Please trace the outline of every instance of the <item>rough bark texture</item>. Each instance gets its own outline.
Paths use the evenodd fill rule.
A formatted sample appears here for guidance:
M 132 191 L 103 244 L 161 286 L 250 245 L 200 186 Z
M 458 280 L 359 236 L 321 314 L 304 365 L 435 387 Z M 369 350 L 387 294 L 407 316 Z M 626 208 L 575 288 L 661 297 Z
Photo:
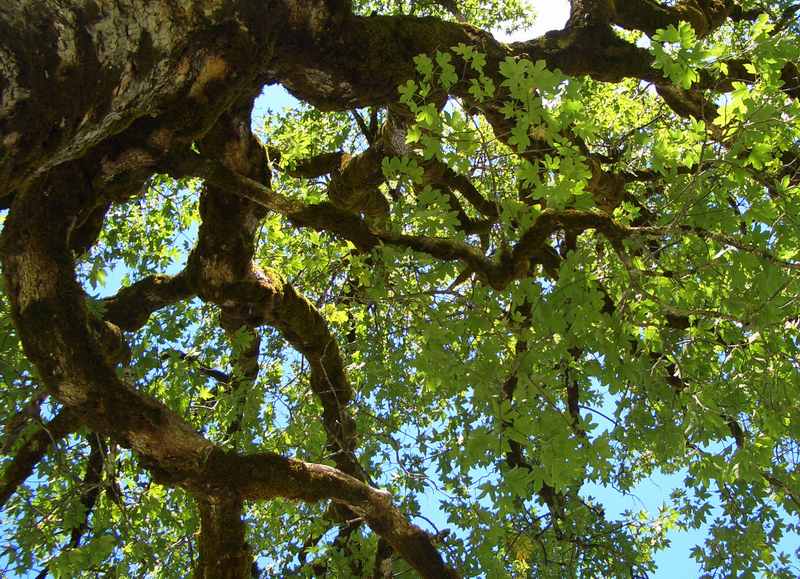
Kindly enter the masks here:
M 195 575 L 196 579 L 236 579 L 250 576 L 252 564 L 252 555 L 245 540 L 245 526 L 241 518 L 242 502 L 236 495 L 232 497 L 213 496 L 209 497 L 202 496 L 198 498 L 201 522 L 201 532 L 199 544 L 199 563 Z
M 702 37 L 733 15 L 733 2 L 574 2 L 566 29 L 507 46 L 472 26 L 430 18 L 353 15 L 346 0 L 226 0 L 183 2 L 160 0 L 25 0 L 0 6 L 0 201 L 10 208 L 0 247 L 6 287 L 25 352 L 64 410 L 20 447 L 1 484 L 0 503 L 7 500 L 51 444 L 82 425 L 132 450 L 160 483 L 184 487 L 196 497 L 201 515 L 199 578 L 249 577 L 253 558 L 244 539 L 243 502 L 281 498 L 305 501 L 332 500 L 365 522 L 382 538 L 373 576 L 390 576 L 391 548 L 425 578 L 459 577 L 441 555 L 432 537 L 408 521 L 386 492 L 372 487 L 356 456 L 357 440 L 351 406 L 354 396 L 341 350 L 318 309 L 276 272 L 258 268 L 252 261 L 256 232 L 267 211 L 279 212 L 295 225 L 330 232 L 364 251 L 383 243 L 413 249 L 443 260 L 458 261 L 493 288 L 503 289 L 541 263 L 551 271 L 559 265 L 549 238 L 558 231 L 574 236 L 591 228 L 615 243 L 627 236 L 648 231 L 647 224 L 620 225 L 612 217 L 622 176 L 596 174 L 594 193 L 605 199 L 605 211 L 544 210 L 513 247 L 491 258 L 475 246 L 454 240 L 408 236 L 381 229 L 390 203 L 375 188 L 382 180 L 379 148 L 355 157 L 334 153 L 297 166 L 296 176 L 329 175 L 329 202 L 305 206 L 271 191 L 265 152 L 249 132 L 249 104 L 265 82 L 280 82 L 296 96 L 327 111 L 388 104 L 396 99 L 398 85 L 415 75 L 413 56 L 465 43 L 487 52 L 487 74 L 498 79 L 497 64 L 508 55 L 544 60 L 549 67 L 607 82 L 629 77 L 656 83 L 665 103 L 681 116 L 699 115 L 703 104 L 652 69 L 650 53 L 616 37 L 611 25 L 647 32 L 687 19 Z M 135 331 L 158 309 L 195 296 L 221 308 L 227 329 L 273 327 L 309 361 L 312 390 L 319 403 L 333 467 L 267 454 L 245 455 L 214 446 L 165 405 L 122 381 L 114 367 L 126 357 L 120 330 Z M 105 319 L 96 319 L 75 276 L 75 255 L 93 245 L 110 205 L 140 194 L 144 180 L 157 170 L 204 177 L 199 239 L 184 273 L 146 278 L 105 301 Z M 482 197 L 465 176 L 429 164 L 426 178 L 460 192 L 487 220 L 475 224 L 460 207 L 464 229 L 471 233 L 498 220 L 498 208 Z M 255 378 L 258 345 L 243 360 L 242 377 Z M 541 498 L 555 511 L 563 498 L 545 486 Z M 513 446 L 507 457 L 511 466 L 524 466 L 524 458 Z M 513 401 L 516 378 L 510 377 L 503 395 Z M 468 85 L 457 84 L 451 91 L 469 101 Z M 486 106 L 486 116 L 502 125 L 501 115 Z

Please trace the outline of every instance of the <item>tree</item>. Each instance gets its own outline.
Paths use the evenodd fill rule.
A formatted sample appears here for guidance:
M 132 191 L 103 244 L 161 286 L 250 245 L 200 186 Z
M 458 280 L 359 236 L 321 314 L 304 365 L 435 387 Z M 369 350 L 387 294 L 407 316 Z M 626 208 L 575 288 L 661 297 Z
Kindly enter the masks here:
M 514 0 L 489 9 L 478 2 L 299 0 L 107 0 L 13 0 L 0 9 L 0 201 L 7 210 L 0 245 L 4 278 L 2 362 L 2 496 L 5 573 L 182 577 L 339 576 L 503 577 L 646 576 L 671 527 L 708 531 L 693 554 L 708 575 L 796 577 L 798 568 L 777 544 L 796 531 L 799 508 L 800 223 L 800 46 L 796 4 L 783 0 L 573 1 L 565 28 L 522 42 L 500 43 L 487 30 L 528 26 L 531 10 Z M 656 471 L 684 477 L 658 514 L 607 513 L 595 489 L 626 494 Z M 268 117 L 259 141 L 250 129 L 251 104 L 264 85 L 280 83 L 305 104 Z M 125 277 L 114 295 L 97 293 L 108 273 Z

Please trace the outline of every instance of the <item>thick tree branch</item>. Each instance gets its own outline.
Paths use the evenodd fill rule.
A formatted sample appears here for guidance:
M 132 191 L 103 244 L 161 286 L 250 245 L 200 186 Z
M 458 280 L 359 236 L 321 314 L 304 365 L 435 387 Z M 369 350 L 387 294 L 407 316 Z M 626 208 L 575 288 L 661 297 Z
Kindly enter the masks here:
M 23 444 L 15 453 L 11 462 L 6 466 L 0 479 L 0 507 L 2 507 L 20 485 L 29 477 L 40 460 L 44 457 L 51 447 L 70 434 L 76 432 L 80 426 L 77 412 L 70 408 L 64 408 L 49 422 L 40 426 Z
M 341 470 L 362 480 L 368 480 L 355 456 L 355 428 L 348 406 L 353 397 L 352 387 L 347 379 L 338 347 L 323 318 L 310 303 L 272 271 L 263 271 L 253 264 L 254 234 L 265 209 L 258 204 L 229 194 L 224 184 L 208 183 L 201 199 L 201 214 L 203 218 L 198 244 L 189 261 L 190 278 L 202 297 L 223 307 L 222 323 L 229 334 L 236 329 L 268 324 L 280 330 L 289 343 L 306 357 L 311 367 L 311 387 L 323 407 L 322 422 L 327 435 L 331 458 Z M 354 157 L 337 155 L 302 165 L 306 171 L 319 171 L 326 163 L 332 174 L 330 188 L 333 204 L 363 210 L 370 216 L 369 206 L 362 207 L 363 195 L 358 192 L 375 190 L 382 176 L 375 152 L 368 151 Z M 245 130 L 246 124 L 240 117 L 225 115 L 200 146 L 214 155 L 233 150 L 240 152 L 236 157 L 226 157 L 226 165 L 254 179 L 263 179 L 267 159 L 256 140 Z M 250 345 L 250 375 L 255 376 L 258 347 Z M 343 507 L 344 518 L 357 520 L 357 516 Z M 335 158 L 338 168 L 329 163 Z M 230 428 L 238 427 L 236 420 Z
M 426 168 L 425 177 L 434 183 L 448 186 L 459 191 L 469 203 L 489 220 L 496 220 L 499 215 L 499 209 L 496 202 L 488 200 L 481 194 L 469 178 L 456 172 L 442 162 L 434 158 L 421 164 Z
M 375 489 L 332 467 L 295 460 L 268 453 L 248 456 L 241 456 L 216 449 L 210 453 L 204 467 L 203 486 L 209 490 L 229 486 L 237 488 L 243 498 L 255 500 L 279 497 L 308 501 L 330 499 L 347 506 L 358 515 L 364 518 L 372 529 L 387 540 L 391 546 L 424 577 L 458 577 L 457 573 L 444 566 L 428 534 L 408 522 L 392 504 L 389 493 Z
M 199 559 L 194 575 L 195 579 L 243 579 L 251 576 L 253 556 L 245 539 L 245 525 L 242 519 L 243 503 L 239 496 L 214 495 L 206 496 L 200 495 L 196 499 L 200 515 Z
M 476 247 L 456 240 L 399 234 L 375 230 L 358 217 L 325 204 L 305 206 L 273 192 L 269 187 L 227 169 L 219 163 L 209 158 L 184 156 L 169 164 L 180 174 L 192 174 L 199 176 L 260 206 L 280 213 L 296 224 L 334 233 L 351 241 L 362 250 L 370 249 L 381 243 L 404 247 L 429 254 L 440 259 L 463 262 L 480 275 L 495 289 L 502 289 L 529 271 L 531 259 L 543 251 L 548 237 L 556 231 L 568 229 L 580 232 L 595 228 L 611 240 L 617 240 L 636 232 L 635 228 L 629 228 L 616 223 L 607 213 L 571 209 L 559 210 L 546 209 L 536 219 L 533 224 L 522 236 L 511 252 L 504 253 L 494 260 L 488 258 Z
M 381 167 L 382 153 L 377 147 L 370 147 L 363 152 L 353 155 L 342 152 L 326 153 L 297 161 L 296 166 L 286 171 L 289 176 L 310 178 L 328 174 L 330 178 L 327 188 L 329 199 L 334 206 L 353 213 L 364 213 L 368 220 L 375 220 L 384 224 L 388 217 L 389 209 L 387 201 L 378 188 L 384 179 Z M 280 153 L 272 147 L 268 147 L 268 152 L 271 160 L 275 156 L 280 157 Z
M 102 300 L 104 318 L 125 331 L 134 331 L 143 327 L 150 315 L 158 310 L 183 300 L 189 299 L 194 295 L 184 273 L 175 276 L 159 275 L 150 276 L 120 290 L 116 295 Z
M 308 359 L 311 366 L 311 386 L 323 406 L 323 420 L 334 462 L 345 472 L 366 480 L 354 456 L 355 444 L 354 422 L 347 407 L 353 397 L 353 391 L 344 373 L 344 367 L 338 347 L 325 322 L 314 306 L 271 271 L 261 271 L 253 262 L 255 232 L 265 212 L 263 206 L 231 194 L 218 184 L 209 183 L 201 199 L 201 215 L 203 219 L 197 246 L 190 257 L 188 269 L 201 298 L 222 306 L 227 325 L 233 326 L 269 324 L 279 329 L 287 340 Z M 237 116 L 223 118 L 202 144 L 204 150 L 215 152 L 235 150 L 241 154 L 228 160 L 229 164 L 257 178 L 266 179 L 263 151 L 249 131 L 245 120 Z
M 392 564 L 392 550 L 390 545 L 381 537 L 378 542 L 373 565 L 372 579 L 390 579 L 393 577 Z
M 621 27 L 641 31 L 652 37 L 658 29 L 664 29 L 671 25 L 677 26 L 680 21 L 685 21 L 691 24 L 699 37 L 705 36 L 717 28 L 734 12 L 740 16 L 742 11 L 735 3 L 729 0 L 720 1 L 716 0 L 707 1 L 681 0 L 673 5 L 669 5 L 655 0 L 629 0 L 620 2 L 614 2 L 614 13 L 612 17 L 613 22 Z
M 630 274 L 646 268 L 631 262 L 624 241 L 705 239 L 793 270 L 800 264 L 776 257 L 794 237 L 772 224 L 776 254 L 728 234 L 685 224 L 647 218 L 625 225 L 611 215 L 638 185 L 625 189 L 629 181 L 660 179 L 645 169 L 630 177 L 618 172 L 619 157 L 593 155 L 582 145 L 592 173 L 588 188 L 601 211 L 544 208 L 512 247 L 493 242 L 496 253 L 456 239 L 410 235 L 410 228 L 387 229 L 388 203 L 381 193 L 381 156 L 406 151 L 401 121 L 388 120 L 380 136 L 375 115 L 370 125 L 356 117 L 371 146 L 360 155 L 326 154 L 300 163 L 289 173 L 307 179 L 329 174 L 329 202 L 308 206 L 271 190 L 266 154 L 249 133 L 249 113 L 243 103 L 266 81 L 279 81 L 300 97 L 329 111 L 395 102 L 398 85 L 417 76 L 414 56 L 445 51 L 462 42 L 487 54 L 484 73 L 494 80 L 499 102 L 505 98 L 499 66 L 506 57 L 541 59 L 547 67 L 605 82 L 631 78 L 649 81 L 677 115 L 705 120 L 711 140 L 727 148 L 738 137 L 713 124 L 717 112 L 714 95 L 704 92 L 748 75 L 742 63 L 730 62 L 728 79 L 703 78 L 693 90 L 678 88 L 653 67 L 651 53 L 618 37 L 614 25 L 648 32 L 687 19 L 701 38 L 732 19 L 751 18 L 734 1 L 573 0 L 568 26 L 536 39 L 505 46 L 471 25 L 404 16 L 353 16 L 348 0 L 273 0 L 259 7 L 249 0 L 171 2 L 135 0 L 108 0 L 99 9 L 91 2 L 30 1 L 0 9 L 0 205 L 11 208 L 0 240 L 5 286 L 25 353 L 63 409 L 50 423 L 13 445 L 15 452 L 0 481 L 0 504 L 8 500 L 52 444 L 82 425 L 131 449 L 159 482 L 184 488 L 197 499 L 202 521 L 198 577 L 247 577 L 252 556 L 244 540 L 242 501 L 281 498 L 308 501 L 331 500 L 348 519 L 337 540 L 345 541 L 364 520 L 381 536 L 373 574 L 387 576 L 392 548 L 423 577 L 455 577 L 430 537 L 393 507 L 389 494 L 371 486 L 356 457 L 357 439 L 350 405 L 356 397 L 334 335 L 317 308 L 277 273 L 254 264 L 255 238 L 266 212 L 276 211 L 295 226 L 314 228 L 353 242 L 361 253 L 385 245 L 420 251 L 441 261 L 461 262 L 464 270 L 498 291 L 533 274 L 538 263 L 551 278 L 583 232 L 593 230 L 610 242 Z M 245 456 L 212 444 L 167 407 L 121 380 L 116 367 L 127 355 L 121 332 L 139 330 L 155 310 L 196 295 L 220 307 L 224 329 L 230 333 L 270 324 L 310 362 L 310 387 L 321 405 L 328 452 L 336 468 L 267 453 Z M 97 304 L 89 304 L 75 274 L 75 256 L 95 244 L 110 204 L 134 196 L 146 176 L 160 168 L 204 177 L 199 241 L 183 274 L 150 277 Z M 464 231 L 483 233 L 499 219 L 499 205 L 483 196 L 468 178 L 429 162 L 425 177 L 443 187 Z M 667 313 L 653 325 L 684 332 L 711 310 L 685 309 L 670 308 L 668 288 L 647 295 L 655 306 L 635 308 L 634 329 L 659 306 Z M 737 175 L 753 212 L 770 213 L 753 200 L 764 186 L 771 201 L 779 201 L 773 175 L 759 176 L 745 166 Z M 98 438 L 93 440 L 82 500 L 90 512 L 100 487 L 103 450 Z M 748 447 L 748 422 L 738 422 L 745 411 L 734 405 L 720 416 L 740 451 Z M 570 510 L 578 495 L 543 485 L 539 495 L 555 515 Z M 252 384 L 258 372 L 258 340 L 235 358 L 236 374 Z M 624 329 L 616 339 L 628 356 L 664 363 Z M 576 380 L 566 377 L 566 408 L 577 435 L 582 398 Z M 791 186 L 798 182 L 797 153 L 789 150 L 771 162 Z M 625 275 L 599 240 L 595 259 L 581 264 Z M 510 125 L 493 102 L 483 108 L 500 141 Z M 781 70 L 785 94 L 797 97 L 798 68 L 792 63 Z M 664 378 L 677 394 L 686 388 L 677 361 L 669 361 Z M 634 144 L 628 158 L 647 164 L 653 139 Z M 520 444 L 514 442 L 505 458 L 511 467 L 529 467 Z M 466 78 L 458 78 L 451 92 L 476 109 Z M 514 403 L 517 375 L 503 385 L 502 398 Z M 682 253 L 665 250 L 657 275 Z M 771 471 L 763 477 L 798 500 L 780 481 L 780 474 Z M 743 288 L 757 277 L 757 265 L 741 273 Z M 541 151 L 520 153 L 529 160 L 555 145 L 541 140 Z M 646 263 L 657 251 L 648 246 L 635 255 Z M 485 219 L 471 218 L 461 200 L 469 202 Z M 84 528 L 73 531 L 69 544 L 79 545 Z M 566 351 L 579 362 L 582 350 L 574 346 Z M 524 355 L 529 344 L 518 341 L 516 356 Z M 615 309 L 606 292 L 603 313 Z M 703 158 L 718 152 L 716 144 L 703 150 Z M 242 426 L 240 416 L 231 425 L 232 434 Z M 719 211 L 729 212 L 724 192 Z M 181 154 L 195 145 L 201 154 Z M 741 321 L 725 312 L 719 317 Z
M 6 135 L 0 178 L 5 193 L 11 193 L 38 174 L 97 148 L 107 171 L 106 185 L 120 172 L 152 167 L 167 150 L 187 146 L 202 136 L 228 106 L 243 94 L 254 94 L 268 77 L 281 82 L 299 97 L 324 109 L 348 110 L 369 105 L 383 105 L 396 101 L 396 87 L 416 75 L 413 56 L 444 50 L 461 43 L 478 47 L 487 53 L 486 74 L 498 80 L 497 64 L 508 56 L 528 57 L 575 76 L 587 75 L 598 80 L 617 81 L 628 77 L 665 84 L 663 73 L 653 68 L 650 53 L 616 37 L 608 22 L 650 29 L 681 18 L 690 20 L 702 34 L 719 25 L 733 9 L 731 2 L 682 2 L 671 8 L 649 0 L 638 2 L 577 2 L 567 28 L 529 41 L 503 46 L 489 34 L 465 24 L 405 16 L 352 16 L 347 2 L 324 3 L 313 0 L 274 0 L 268 11 L 252 10 L 246 0 L 232 0 L 224 10 L 208 13 L 198 1 L 181 11 L 138 0 L 114 3 L 107 12 L 91 14 L 77 7 L 64 18 L 62 43 L 55 41 L 52 30 L 35 23 L 62 16 L 46 0 L 38 0 L 37 19 L 26 19 L 19 10 L 10 10 L 0 21 L 3 70 L 10 97 L 0 118 L 0 132 Z M 78 58 L 96 65 L 81 68 L 81 77 L 58 75 L 63 56 L 56 48 L 82 35 Z M 121 50 L 110 53 L 99 30 L 112 31 Z M 122 11 L 134 16 L 126 33 L 114 26 Z M 468 82 L 458 82 L 452 93 L 470 99 Z M 66 117 L 54 118 L 31 111 L 71 111 Z M 89 114 L 98 99 L 109 104 L 103 113 Z M 36 54 L 29 50 L 33 46 L 48 48 Z M 26 76 L 21 70 L 37 70 L 37 75 Z M 77 90 L 82 86 L 96 87 L 93 91 Z M 44 97 L 48 106 L 34 106 Z M 86 95 L 76 102 L 70 95 Z M 208 44 L 208 38 L 226 39 Z M 27 102 L 25 95 L 33 95 L 34 102 Z
M 344 160 L 349 155 L 342 151 L 336 151 L 334 152 L 324 153 L 310 157 L 296 160 L 292 166 L 280 169 L 291 177 L 311 179 L 330 174 L 340 169 Z M 267 160 L 274 166 L 278 165 L 282 158 L 281 150 L 273 146 L 267 146 Z
M 81 211 L 81 198 L 55 194 L 64 185 L 57 179 L 40 183 L 43 193 L 54 187 L 55 191 L 49 195 L 28 193 L 17 197 L 2 233 L 3 270 L 15 320 L 24 348 L 54 396 L 77 413 L 93 431 L 110 436 L 122 445 L 135 451 L 160 482 L 181 486 L 199 495 L 233 495 L 254 500 L 280 497 L 312 501 L 334 499 L 365 518 L 372 529 L 382 536 L 424 577 L 458 577 L 454 571 L 445 565 L 427 533 L 410 524 L 393 505 L 389 494 L 375 489 L 332 467 L 307 463 L 271 454 L 242 456 L 216 448 L 164 405 L 136 391 L 121 381 L 108 361 L 89 324 L 90 318 L 74 275 L 72 257 L 67 244 L 68 216 Z M 330 347 L 318 353 L 324 358 Z

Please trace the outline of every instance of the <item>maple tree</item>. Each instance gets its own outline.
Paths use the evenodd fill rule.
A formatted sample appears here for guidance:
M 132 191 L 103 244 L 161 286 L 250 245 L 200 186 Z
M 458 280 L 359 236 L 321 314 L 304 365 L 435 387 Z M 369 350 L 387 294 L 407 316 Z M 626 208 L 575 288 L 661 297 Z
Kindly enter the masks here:
M 800 223 L 800 47 L 797 3 L 744 0 L 573 0 L 565 28 L 521 42 L 500 43 L 488 30 L 528 27 L 534 14 L 522 3 L 339 0 L 69 0 L 28 0 L 0 6 L 0 203 L 5 209 L 0 249 L 3 277 L 0 495 L 5 573 L 176 577 L 325 576 L 647 576 L 671 529 L 704 529 L 708 537 L 692 553 L 707 575 L 796 577 L 797 564 L 778 544 L 796 531 L 800 505 L 800 343 Z M 658 513 L 607 513 L 597 492 L 627 494 L 656 472 L 684 477 Z M 280 84 L 300 101 L 251 131 L 252 100 L 270 84 Z M 109 274 L 123 277 L 118 293 L 100 293 Z

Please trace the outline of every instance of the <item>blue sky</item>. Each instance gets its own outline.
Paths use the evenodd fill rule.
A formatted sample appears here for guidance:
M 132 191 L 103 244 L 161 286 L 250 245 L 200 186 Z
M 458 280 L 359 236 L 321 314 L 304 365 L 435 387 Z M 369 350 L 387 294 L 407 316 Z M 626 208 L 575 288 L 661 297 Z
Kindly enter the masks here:
M 630 495 L 622 495 L 615 491 L 596 486 L 589 487 L 583 494 L 591 493 L 602 502 L 610 519 L 616 517 L 626 510 L 645 510 L 655 514 L 663 503 L 668 501 L 670 492 L 682 484 L 682 474 L 665 475 L 658 474 L 643 482 Z M 658 570 L 652 577 L 666 579 L 699 576 L 699 569 L 690 555 L 691 548 L 705 538 L 705 532 L 701 529 L 693 532 L 671 532 L 669 536 L 672 542 L 671 547 L 657 555 Z M 498 39 L 506 41 L 521 40 L 537 36 L 551 29 L 561 28 L 568 15 L 568 2 L 561 0 L 547 2 L 537 1 L 532 2 L 538 16 L 535 26 L 531 29 L 508 35 L 496 33 Z M 263 120 L 270 110 L 279 111 L 286 107 L 294 106 L 297 102 L 281 86 L 272 86 L 265 89 L 255 103 L 253 114 L 253 128 L 263 125 Z M 433 491 L 420 498 L 423 513 L 441 529 L 449 526 L 438 506 L 438 499 Z M 106 295 L 115 293 L 119 287 L 124 270 L 120 268 L 108 274 L 105 287 L 101 288 L 101 294 Z M 800 539 L 793 537 L 783 541 L 784 550 L 790 551 L 800 547 Z M 177 261 L 171 269 L 171 273 L 178 270 L 182 264 Z M 601 410 L 613 415 L 613 404 Z M 605 420 L 598 416 L 594 420 L 602 424 Z M 424 527 L 426 523 L 420 519 L 417 523 Z
M 612 489 L 607 489 L 594 485 L 586 488 L 584 494 L 591 494 L 601 500 L 610 518 L 616 517 L 626 510 L 638 511 L 643 509 L 655 515 L 663 503 L 668 501 L 670 492 L 682 485 L 683 474 L 658 474 L 641 483 L 631 494 L 623 495 Z M 672 546 L 657 556 L 658 572 L 652 576 L 659 579 L 670 579 L 678 577 L 695 577 L 699 575 L 699 568 L 690 556 L 691 548 L 705 539 L 704 529 L 687 532 L 670 531 Z M 550 2 L 533 2 L 538 15 L 536 24 L 532 29 L 507 35 L 496 31 L 498 39 L 509 41 L 521 40 L 537 36 L 551 29 L 560 28 L 566 20 L 568 13 L 568 2 L 561 0 Z M 272 111 L 278 112 L 287 107 L 295 107 L 298 103 L 282 86 L 274 85 L 265 88 L 255 102 L 252 117 L 254 130 L 262 126 L 265 118 Z M 431 492 L 420 500 L 426 516 L 440 528 L 447 528 L 447 522 L 438 507 L 436 494 Z M 123 271 L 109 272 L 106 285 L 102 290 L 103 295 L 112 294 L 118 289 Z M 784 550 L 790 551 L 800 547 L 800 539 L 793 537 L 783 541 Z M 609 403 L 607 408 L 601 409 L 613 415 L 613 404 Z M 176 261 L 171 270 L 177 271 L 183 265 Z M 605 420 L 598 416 L 594 420 L 602 424 Z M 425 526 L 424 520 L 417 523 Z
M 591 494 L 602 502 L 609 518 L 619 517 L 624 510 L 638 511 L 645 510 L 653 515 L 657 514 L 660 506 L 668 502 L 671 491 L 682 486 L 684 473 L 669 474 L 657 474 L 642 482 L 629 495 L 622 495 L 615 490 L 593 485 L 585 487 L 583 494 Z M 670 579 L 696 577 L 700 575 L 700 569 L 690 554 L 692 547 L 703 542 L 706 536 L 705 528 L 686 532 L 670 531 L 668 535 L 672 546 L 657 555 L 658 572 L 650 576 L 656 579 Z M 493 32 L 497 39 L 506 42 L 526 40 L 543 34 L 549 30 L 562 28 L 569 15 L 569 3 L 565 0 L 534 0 L 530 3 L 538 16 L 532 28 L 507 35 L 498 30 Z M 261 95 L 255 102 L 253 113 L 253 128 L 261 126 L 270 109 L 279 113 L 283 108 L 295 106 L 297 102 L 282 86 L 274 85 L 265 88 Z M 447 521 L 438 508 L 436 494 L 432 491 L 420 500 L 425 515 L 441 529 L 447 527 Z M 800 548 L 800 537 L 785 537 L 781 544 L 782 549 L 790 553 Z M 602 409 L 609 415 L 613 414 L 613 403 Z M 605 420 L 597 415 L 594 420 L 602 424 Z M 418 524 L 427 526 L 421 519 Z

